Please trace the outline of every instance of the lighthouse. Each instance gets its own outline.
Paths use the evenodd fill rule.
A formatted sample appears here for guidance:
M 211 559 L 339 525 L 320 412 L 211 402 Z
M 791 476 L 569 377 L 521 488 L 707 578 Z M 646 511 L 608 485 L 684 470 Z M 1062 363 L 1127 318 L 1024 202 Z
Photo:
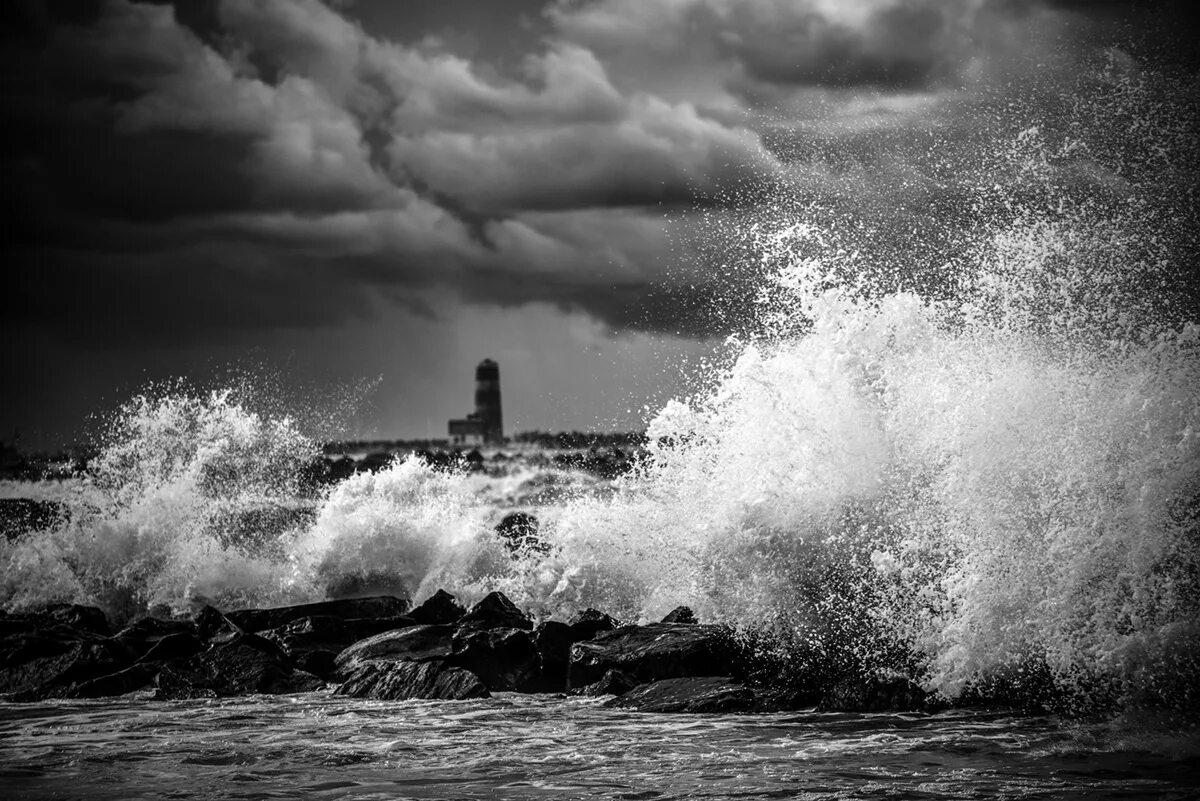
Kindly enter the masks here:
M 448 432 L 454 443 L 469 443 L 492 444 L 503 442 L 503 430 L 499 371 L 498 364 L 490 359 L 485 359 L 476 366 L 475 410 L 464 418 L 450 420 L 448 424 Z

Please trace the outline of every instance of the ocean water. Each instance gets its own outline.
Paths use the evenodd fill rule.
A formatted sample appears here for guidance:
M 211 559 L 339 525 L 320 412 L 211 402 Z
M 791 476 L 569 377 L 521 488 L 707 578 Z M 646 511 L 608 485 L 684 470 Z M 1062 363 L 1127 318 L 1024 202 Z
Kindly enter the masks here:
M 236 391 L 147 391 L 114 416 L 84 477 L 38 490 L 71 506 L 69 522 L 0 545 L 0 605 L 12 611 L 63 600 L 100 606 L 117 626 L 148 612 L 185 614 L 205 603 L 227 608 L 316 600 L 358 581 L 423 599 L 445 587 L 467 603 L 499 589 L 540 620 L 594 606 L 628 622 L 655 620 L 680 603 L 751 636 L 799 678 L 899 666 L 950 702 L 989 686 L 1060 711 L 1054 719 L 950 712 L 934 716 L 643 717 L 573 700 L 510 697 L 459 704 L 375 704 L 312 696 L 173 705 L 138 699 L 3 706 L 5 786 L 30 795 L 332 795 L 346 797 L 603 796 L 622 797 L 804 797 L 1194 797 L 1200 693 L 1200 335 L 1195 188 L 1200 146 L 1191 87 L 1114 62 L 1051 118 L 1006 104 L 996 139 L 956 153 L 929 141 L 928 181 L 952 175 L 960 194 L 952 208 L 922 206 L 919 181 L 883 201 L 915 208 L 902 236 L 875 227 L 863 211 L 818 205 L 786 189 L 711 228 L 738 326 L 692 386 L 648 419 L 649 447 L 638 470 L 609 483 L 521 460 L 494 477 L 436 471 L 413 457 L 313 493 L 298 478 L 320 444 L 284 409 L 260 407 Z M 537 513 L 547 547 L 512 556 L 492 531 L 501 514 L 516 507 Z
M 713 715 L 653 715 L 601 708 L 596 700 L 504 694 L 485 701 L 387 703 L 318 695 L 165 703 L 126 698 L 91 702 L 55 702 L 0 707 L 0 734 L 5 744 L 0 770 L 7 798 L 240 799 L 751 799 L 774 798 L 825 799 L 886 798 L 925 799 L 1193 799 L 1200 791 L 1194 743 L 1165 736 L 1129 735 L 1108 724 L 1065 723 L 1058 719 L 960 711 L 929 715 L 800 713 L 753 716 Z

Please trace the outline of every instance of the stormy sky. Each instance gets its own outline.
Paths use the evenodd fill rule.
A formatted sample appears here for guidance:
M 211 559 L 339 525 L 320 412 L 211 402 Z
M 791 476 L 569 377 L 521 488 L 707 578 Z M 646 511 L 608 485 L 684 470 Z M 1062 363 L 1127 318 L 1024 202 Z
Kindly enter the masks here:
M 738 286 L 717 234 L 745 222 L 780 192 L 854 209 L 903 231 L 954 206 L 959 174 L 929 152 L 968 154 L 989 128 L 1024 125 L 1035 103 L 1062 104 L 1083 75 L 1103 61 L 1194 72 L 1184 4 L 1021 0 L 490 0 L 12 0 L 0 10 L 4 295 L 0 438 L 49 448 L 78 438 L 87 421 L 150 382 L 179 377 L 208 388 L 233 375 L 260 374 L 287 402 L 334 418 L 346 436 L 443 437 L 446 419 L 469 411 L 474 363 L 487 356 L 501 363 L 507 431 L 640 428 L 645 409 L 687 386 L 686 372 L 738 325 L 739 303 L 754 287 Z

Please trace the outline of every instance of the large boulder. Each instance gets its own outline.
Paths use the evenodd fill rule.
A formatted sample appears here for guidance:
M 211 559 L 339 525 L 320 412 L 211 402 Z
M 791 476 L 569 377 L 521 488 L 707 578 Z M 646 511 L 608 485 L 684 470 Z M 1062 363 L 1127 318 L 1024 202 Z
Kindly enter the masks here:
M 420 624 L 450 624 L 455 623 L 466 614 L 467 609 L 458 604 L 454 596 L 440 588 L 434 595 L 412 610 L 407 615 Z
M 619 626 L 618 622 L 607 614 L 594 609 L 588 608 L 574 615 L 568 623 L 570 630 L 570 638 L 572 643 L 592 639 L 601 633 L 614 630 Z
M 451 663 L 466 668 L 479 677 L 491 691 L 533 692 L 541 689 L 541 659 L 529 632 L 521 629 L 505 628 L 467 631 L 456 638 Z
M 267 694 L 281 694 L 311 691 L 323 686 L 319 678 L 297 668 L 276 644 L 258 635 L 244 633 L 231 639 L 217 642 L 201 653 L 187 660 L 170 663 L 161 669 L 156 681 L 159 699 L 232 696 L 260 693 Z
M 570 648 L 575 641 L 572 637 L 572 627 L 565 623 L 557 621 L 543 621 L 533 632 L 532 641 L 540 660 L 539 678 L 536 689 L 543 692 L 565 692 Z
M 393 617 L 343 619 L 331 616 L 311 616 L 294 620 L 278 628 L 265 631 L 260 634 L 277 643 L 290 658 L 303 668 L 325 678 L 333 668 L 337 654 L 356 642 L 384 632 L 393 631 L 415 626 L 416 622 L 407 616 Z
M 136 664 L 126 669 L 72 685 L 63 695 L 72 698 L 95 698 L 122 695 L 150 687 L 156 675 L 156 671 L 150 667 L 142 664 Z
M 501 628 L 512 628 L 529 630 L 533 628 L 532 621 L 501 592 L 496 591 L 488 594 L 468 611 L 458 622 L 460 628 L 466 630 L 477 630 Z
M 657 623 L 644 626 L 625 626 L 572 646 L 568 671 L 568 688 L 581 688 L 600 680 L 608 670 L 620 670 L 642 683 L 688 676 L 730 676 L 736 668 L 736 651 L 730 631 L 723 627 L 712 625 Z
M 369 618 L 391 618 L 400 616 L 409 610 L 410 603 L 407 599 L 385 595 L 359 598 L 343 598 L 312 603 L 264 609 L 245 609 L 228 612 L 224 615 L 237 626 L 247 632 L 258 632 L 277 628 L 298 619 L 306 617 L 327 616 L 344 619 Z
M 605 703 L 606 707 L 631 709 L 647 712 L 674 713 L 727 713 L 757 711 L 758 701 L 753 691 L 740 683 L 725 677 L 686 677 L 666 679 L 641 685 Z
M 47 635 L 30 634 L 6 639 L 0 647 L 0 694 L 16 694 L 27 700 L 68 695 L 72 687 L 124 669 L 132 662 L 132 655 L 113 640 L 90 635 L 77 638 L 67 638 L 51 633 Z
M 72 686 L 127 668 L 136 657 L 124 644 L 108 636 L 108 624 L 102 612 L 96 608 L 67 604 L 57 604 L 26 613 L 0 615 L 0 693 L 15 694 L 31 699 L 64 696 Z
M 369 661 L 424 661 L 437 659 L 446 660 L 454 654 L 455 627 L 444 625 L 419 625 L 398 630 L 385 632 L 354 643 L 339 653 L 336 659 L 336 669 L 346 676 L 360 664 Z
M 426 699 L 457 700 L 490 697 L 488 689 L 479 678 L 469 670 L 448 664 L 441 659 L 421 662 L 405 661 L 370 661 L 358 663 L 334 693 L 344 696 L 382 700 Z
M 934 699 L 908 676 L 898 671 L 887 669 L 880 669 L 864 675 L 852 674 L 844 677 L 828 690 L 817 706 L 818 711 L 859 712 L 887 712 L 932 711 L 935 705 Z
M 190 620 L 170 620 L 151 617 L 144 617 L 134 622 L 113 637 L 129 650 L 139 660 L 165 640 L 180 641 L 175 638 L 184 637 L 199 642 L 196 625 Z

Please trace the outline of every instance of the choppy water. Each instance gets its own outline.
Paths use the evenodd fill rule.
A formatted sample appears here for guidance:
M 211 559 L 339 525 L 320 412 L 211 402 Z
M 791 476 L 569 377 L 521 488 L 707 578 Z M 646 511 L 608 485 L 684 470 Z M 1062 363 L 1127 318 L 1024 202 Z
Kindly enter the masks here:
M 1200 765 L 1194 743 L 1179 736 L 1124 735 L 1114 724 L 1065 724 L 1055 719 L 963 712 L 920 715 L 794 713 L 757 716 L 652 715 L 599 708 L 597 701 L 503 694 L 493 699 L 464 702 L 370 702 L 316 695 L 173 703 L 129 699 L 0 706 L 0 773 L 6 798 L 243 799 L 547 799 L 968 798 L 1191 799 L 1200 795 Z

